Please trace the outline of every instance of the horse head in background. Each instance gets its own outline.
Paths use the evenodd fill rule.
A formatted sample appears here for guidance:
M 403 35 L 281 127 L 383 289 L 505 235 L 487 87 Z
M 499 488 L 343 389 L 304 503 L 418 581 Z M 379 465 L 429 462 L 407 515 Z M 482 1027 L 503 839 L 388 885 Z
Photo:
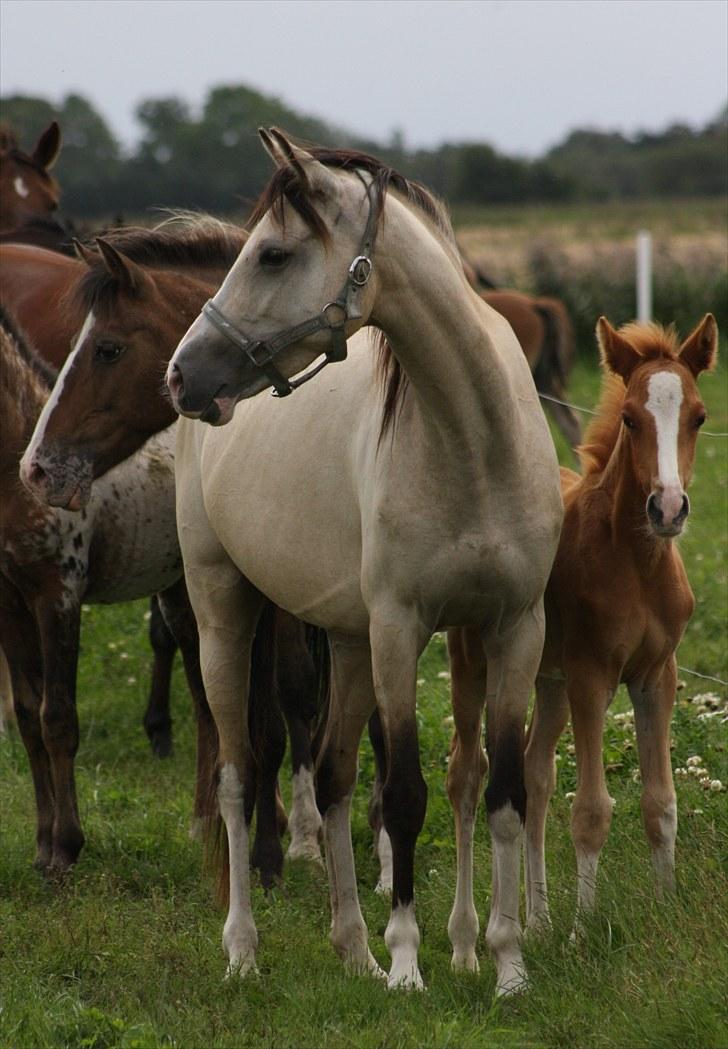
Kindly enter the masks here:
M 60 188 L 50 172 L 58 157 L 61 145 L 61 132 L 57 122 L 53 121 L 41 135 L 32 153 L 26 153 L 20 148 L 14 134 L 5 127 L 0 134 L 0 232 L 12 230 L 34 220 L 46 218 L 59 206 Z

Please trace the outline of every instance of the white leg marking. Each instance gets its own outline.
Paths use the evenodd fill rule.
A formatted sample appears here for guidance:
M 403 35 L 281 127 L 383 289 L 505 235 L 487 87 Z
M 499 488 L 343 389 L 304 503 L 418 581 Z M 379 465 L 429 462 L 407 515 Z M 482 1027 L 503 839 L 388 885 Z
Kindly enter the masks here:
M 420 938 L 415 916 L 414 902 L 404 905 L 397 905 L 392 910 L 385 935 L 385 942 L 392 958 L 391 970 L 388 979 L 388 989 L 399 988 L 423 990 L 424 984 L 419 971 L 417 955 L 420 942 Z
M 674 518 L 680 512 L 684 491 L 679 477 L 678 460 L 678 441 L 680 410 L 683 399 L 683 391 L 681 378 L 677 373 L 665 371 L 652 375 L 648 383 L 649 396 L 645 406 L 655 419 L 657 438 L 658 476 L 662 491 L 661 499 L 663 512 L 666 520 Z
M 380 865 L 380 874 L 375 890 L 376 894 L 391 896 L 393 880 L 393 858 L 391 840 L 385 828 L 381 825 L 376 843 L 376 849 Z
M 489 816 L 489 825 L 492 839 L 493 863 L 493 894 L 486 939 L 496 964 L 497 972 L 496 994 L 500 996 L 518 992 L 525 987 L 526 979 L 520 944 L 521 930 L 519 915 L 520 850 L 522 834 L 521 818 L 509 802 Z
M 292 805 L 288 823 L 291 839 L 287 853 L 288 859 L 307 859 L 322 864 L 322 860 L 319 845 L 319 834 L 322 824 L 321 818 L 316 803 L 313 776 L 309 769 L 301 767 L 292 779 Z
M 448 923 L 448 933 L 453 949 L 451 964 L 453 969 L 479 972 L 479 967 L 475 951 L 479 929 L 479 922 L 473 901 L 473 843 L 475 816 L 470 799 L 464 797 L 459 816 L 459 827 L 456 892 L 452 911 Z
M 250 894 L 249 854 L 248 833 L 244 817 L 243 798 L 243 788 L 234 765 L 226 763 L 221 770 L 218 794 L 220 811 L 227 830 L 230 860 L 230 906 L 223 933 L 223 944 L 229 960 L 227 976 L 239 975 L 243 976 L 251 969 L 255 970 L 255 951 L 257 947 L 258 937 L 252 914 Z
M 332 917 L 331 940 L 336 952 L 349 969 L 383 978 L 387 978 L 368 949 L 368 933 L 361 911 L 358 898 L 350 825 L 351 793 L 330 807 L 324 819 L 324 835 L 332 901 Z

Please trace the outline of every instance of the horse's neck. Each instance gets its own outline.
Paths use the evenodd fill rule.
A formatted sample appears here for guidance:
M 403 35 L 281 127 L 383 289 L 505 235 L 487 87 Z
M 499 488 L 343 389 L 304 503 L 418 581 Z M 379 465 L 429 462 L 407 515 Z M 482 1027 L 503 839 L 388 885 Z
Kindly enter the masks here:
M 646 498 L 634 472 L 625 437 L 621 433 L 598 483 L 600 489 L 609 495 L 609 524 L 613 543 L 631 554 L 636 569 L 642 575 L 649 576 L 662 567 L 665 557 L 671 553 L 672 540 L 655 537 L 647 523 L 645 507 Z
M 505 461 L 514 445 L 514 414 L 516 400 L 531 397 L 537 406 L 525 361 L 507 324 L 492 311 L 468 285 L 460 265 L 437 233 L 430 230 L 404 205 L 395 199 L 390 206 L 397 211 L 392 222 L 388 211 L 381 228 L 376 265 L 381 268 L 381 289 L 371 320 L 386 333 L 390 345 L 406 375 L 420 411 L 423 427 L 444 447 L 454 449 L 463 461 L 471 450 L 479 457 L 496 442 L 503 445 Z

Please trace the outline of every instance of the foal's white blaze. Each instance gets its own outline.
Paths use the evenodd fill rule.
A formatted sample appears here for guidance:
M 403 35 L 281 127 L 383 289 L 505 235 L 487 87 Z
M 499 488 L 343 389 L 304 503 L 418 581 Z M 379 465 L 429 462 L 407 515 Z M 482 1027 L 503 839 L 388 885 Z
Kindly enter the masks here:
M 230 864 L 230 906 L 223 933 L 223 944 L 229 959 L 228 976 L 237 975 L 242 976 L 255 967 L 255 951 L 257 947 L 258 937 L 251 910 L 250 893 L 248 833 L 244 817 L 243 788 L 234 765 L 228 762 L 221 769 L 218 796 L 220 812 L 225 824 L 228 837 Z
M 385 935 L 385 942 L 393 959 L 387 984 L 390 989 L 398 987 L 421 990 L 425 987 L 418 968 L 417 956 L 420 938 L 415 916 L 414 903 L 393 907 Z
M 657 437 L 658 479 L 662 491 L 660 501 L 665 521 L 670 521 L 676 517 L 681 510 L 684 491 L 679 477 L 678 460 L 678 441 L 680 410 L 683 399 L 683 391 L 681 378 L 677 373 L 664 371 L 651 376 L 648 383 L 649 396 L 645 406 L 655 419 Z
M 95 323 L 94 312 L 90 311 L 87 316 L 80 333 L 58 376 L 50 395 L 39 417 L 31 439 L 21 459 L 20 465 L 21 477 L 26 476 L 36 452 L 44 440 L 48 419 L 58 403 L 68 375 L 73 365 L 79 350 Z
M 29 191 L 22 177 L 19 176 L 14 179 L 13 184 L 16 194 L 20 197 L 24 199 L 29 196 Z
M 319 845 L 319 834 L 322 824 L 321 818 L 316 804 L 313 777 L 311 770 L 302 767 L 294 774 L 292 782 L 292 804 L 288 823 L 291 839 L 287 854 L 290 859 L 304 858 L 322 863 Z

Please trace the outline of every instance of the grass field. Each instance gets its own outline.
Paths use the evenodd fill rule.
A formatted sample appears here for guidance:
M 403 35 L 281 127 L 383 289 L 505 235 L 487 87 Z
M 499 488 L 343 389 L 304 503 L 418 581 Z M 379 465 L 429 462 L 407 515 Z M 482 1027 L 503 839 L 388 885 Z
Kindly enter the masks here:
M 28 763 L 17 733 L 0 740 L 0 1047 L 264 1047 L 513 1049 L 519 1047 L 720 1049 L 728 1044 L 728 813 L 725 687 L 683 672 L 674 724 L 674 758 L 679 812 L 677 896 L 660 905 L 655 901 L 647 847 L 642 833 L 634 740 L 626 699 L 620 693 L 608 722 L 605 744 L 609 788 L 617 803 L 600 872 L 599 907 L 578 948 L 568 943 L 575 898 L 575 868 L 569 834 L 569 794 L 575 787 L 574 757 L 568 733 L 560 744 L 558 785 L 548 829 L 548 858 L 554 923 L 553 932 L 524 946 L 531 989 L 513 1001 L 494 1002 L 495 973 L 480 932 L 480 977 L 452 974 L 446 927 L 455 883 L 452 819 L 444 787 L 450 721 L 444 638 L 435 636 L 420 663 L 419 709 L 422 761 L 429 788 L 428 818 L 416 852 L 416 888 L 425 994 L 390 992 L 366 978 L 346 977 L 328 942 L 328 894 L 323 871 L 304 864 L 287 865 L 283 887 L 266 897 L 256 886 L 253 904 L 260 937 L 259 976 L 226 983 L 220 942 L 224 913 L 213 903 L 211 878 L 201 873 L 201 848 L 187 837 L 192 798 L 193 746 L 191 706 L 179 671 L 174 682 L 176 753 L 166 762 L 152 759 L 140 726 L 150 668 L 143 603 L 84 611 L 79 690 L 81 741 L 77 764 L 81 814 L 88 841 L 78 865 L 64 886 L 50 885 L 32 870 L 34 815 Z M 690 528 L 681 545 L 699 605 L 679 653 L 680 666 L 728 680 L 726 544 L 728 440 L 704 436 L 699 439 Z M 389 906 L 373 892 L 377 872 L 365 813 L 374 764 L 365 746 L 355 801 L 353 832 L 362 905 L 376 959 L 388 966 L 383 937 Z M 710 413 L 706 430 L 727 431 L 726 365 L 700 382 Z M 476 859 L 477 906 L 484 928 L 489 904 L 490 852 L 484 819 L 480 818 Z M 590 407 L 597 397 L 598 375 L 582 361 L 570 391 L 575 402 Z M 693 756 L 723 790 L 706 789 L 689 770 Z

